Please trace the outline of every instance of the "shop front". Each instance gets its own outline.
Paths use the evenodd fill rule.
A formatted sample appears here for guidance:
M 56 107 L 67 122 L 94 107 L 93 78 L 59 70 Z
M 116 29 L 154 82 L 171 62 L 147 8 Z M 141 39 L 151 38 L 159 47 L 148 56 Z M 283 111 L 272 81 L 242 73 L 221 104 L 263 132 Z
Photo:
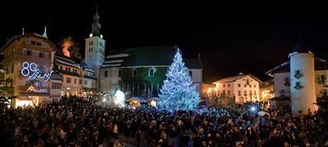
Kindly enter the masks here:
M 33 106 L 31 107 L 40 106 L 38 105 L 48 100 L 50 96 L 50 94 L 49 87 L 36 87 L 32 85 L 30 86 L 21 86 L 20 88 L 20 92 L 18 96 L 16 96 L 16 98 L 12 100 L 12 106 L 16 108 L 17 107 L 22 107 Z

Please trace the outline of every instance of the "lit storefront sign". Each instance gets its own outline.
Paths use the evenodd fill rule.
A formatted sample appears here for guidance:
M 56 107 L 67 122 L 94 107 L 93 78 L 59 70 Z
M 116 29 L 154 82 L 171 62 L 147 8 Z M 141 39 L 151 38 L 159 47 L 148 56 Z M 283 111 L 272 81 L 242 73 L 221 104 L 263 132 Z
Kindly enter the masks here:
M 48 93 L 48 89 L 46 88 L 35 88 L 34 86 L 30 86 L 26 91 L 26 92 L 30 92 L 43 93 Z
M 50 79 L 53 72 L 54 71 L 52 71 L 48 73 L 41 73 L 40 69 L 39 69 L 37 64 L 35 63 L 23 62 L 22 64 L 21 75 L 25 77 L 28 77 L 28 80 L 34 80 L 38 78 L 42 78 L 46 82 Z

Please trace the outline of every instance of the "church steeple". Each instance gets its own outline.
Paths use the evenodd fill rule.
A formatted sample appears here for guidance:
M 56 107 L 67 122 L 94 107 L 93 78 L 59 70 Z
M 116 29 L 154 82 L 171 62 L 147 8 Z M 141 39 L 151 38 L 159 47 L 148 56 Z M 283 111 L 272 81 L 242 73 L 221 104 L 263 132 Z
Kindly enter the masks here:
M 299 41 L 297 41 L 292 49 L 292 50 L 291 54 L 296 53 L 312 53 L 311 51 L 312 47 L 308 44 L 308 40 L 305 38 L 304 37 L 304 36 L 301 32 L 298 40 Z
M 44 32 L 42 36 L 46 38 L 48 38 L 47 33 L 47 29 L 45 25 L 45 27 Z
M 101 23 L 100 25 L 99 20 L 100 18 L 98 14 L 98 8 L 96 4 L 96 12 L 93 18 L 94 20 L 93 24 L 92 25 L 92 31 L 90 35 L 90 37 L 95 36 L 101 36 L 100 31 L 101 27 Z

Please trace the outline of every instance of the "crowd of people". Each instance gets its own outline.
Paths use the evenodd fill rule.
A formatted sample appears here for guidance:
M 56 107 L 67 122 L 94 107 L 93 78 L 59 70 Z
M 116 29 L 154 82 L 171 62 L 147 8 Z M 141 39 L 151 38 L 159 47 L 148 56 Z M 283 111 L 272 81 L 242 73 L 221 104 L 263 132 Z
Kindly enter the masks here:
M 90 147 L 106 146 L 111 147 L 122 147 L 126 146 L 145 147 L 268 147 L 272 146 L 277 147 L 304 147 L 327 146 L 328 139 L 324 140 L 322 136 L 325 135 L 326 130 L 323 126 L 324 121 L 315 113 L 310 113 L 306 115 L 292 115 L 289 110 L 281 107 L 268 109 L 267 115 L 258 115 L 257 111 L 253 111 L 244 106 L 232 107 L 217 107 L 203 108 L 202 111 L 186 111 L 166 112 L 158 111 L 154 108 L 146 105 L 134 109 L 124 108 L 104 107 L 97 105 L 91 101 L 87 101 L 76 98 L 71 98 L 67 99 L 63 98 L 61 102 L 44 104 L 34 107 L 29 106 L 25 107 L 9 108 L 6 110 L 7 118 L 7 127 L 12 129 L 8 146 L 23 147 L 69 147 L 73 146 Z M 120 136 L 122 136 L 127 140 L 122 140 Z

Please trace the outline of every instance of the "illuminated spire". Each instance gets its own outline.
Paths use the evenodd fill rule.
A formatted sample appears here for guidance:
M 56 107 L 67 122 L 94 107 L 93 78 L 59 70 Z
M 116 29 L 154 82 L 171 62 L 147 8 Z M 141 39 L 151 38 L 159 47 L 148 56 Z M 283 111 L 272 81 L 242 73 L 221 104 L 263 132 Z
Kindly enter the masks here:
M 22 35 L 25 35 L 25 30 L 23 26 L 22 31 Z
M 44 34 L 43 32 L 43 37 L 48 38 L 47 33 L 47 29 L 45 25 Z
M 96 3 L 96 12 L 93 18 L 94 20 L 93 24 L 92 25 L 92 32 L 90 36 L 100 36 L 101 23 L 100 25 L 99 21 L 100 17 L 99 18 L 98 11 L 98 6 Z

